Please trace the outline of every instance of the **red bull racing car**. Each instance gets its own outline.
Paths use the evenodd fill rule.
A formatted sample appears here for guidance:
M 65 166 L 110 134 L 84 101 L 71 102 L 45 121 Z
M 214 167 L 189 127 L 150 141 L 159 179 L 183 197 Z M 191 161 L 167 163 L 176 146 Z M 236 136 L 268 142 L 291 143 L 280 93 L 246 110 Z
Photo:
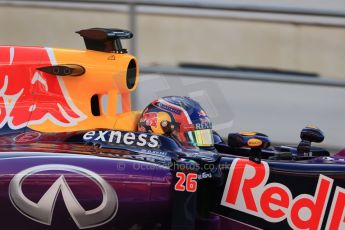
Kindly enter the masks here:
M 202 229 L 206 230 L 245 229 L 345 229 L 345 155 L 343 151 L 331 156 L 327 150 L 312 146 L 312 142 L 323 142 L 323 132 L 313 125 L 301 130 L 301 142 L 294 146 L 270 146 L 269 136 L 256 132 L 230 133 L 225 142 L 212 128 L 212 124 L 206 113 L 198 103 L 187 97 L 163 97 L 152 102 L 141 112 L 131 110 L 131 93 L 138 87 L 138 61 L 121 46 L 121 39 L 128 39 L 133 36 L 131 32 L 118 29 L 94 28 L 78 31 L 85 41 L 86 50 L 73 50 L 38 47 L 0 46 L 0 229 Z

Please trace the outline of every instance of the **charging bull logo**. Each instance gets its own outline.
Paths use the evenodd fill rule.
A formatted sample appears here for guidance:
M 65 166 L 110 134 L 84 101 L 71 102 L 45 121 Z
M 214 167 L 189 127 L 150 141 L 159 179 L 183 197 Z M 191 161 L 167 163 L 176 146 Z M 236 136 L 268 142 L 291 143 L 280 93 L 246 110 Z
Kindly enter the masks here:
M 41 124 L 48 120 L 57 125 L 65 127 L 77 125 L 76 124 L 87 117 L 79 111 L 70 98 L 61 77 L 45 73 L 37 70 L 38 67 L 56 65 L 53 49 L 45 48 L 0 47 L 0 129 L 6 124 L 12 129 L 19 129 L 31 125 Z
M 323 220 L 327 220 L 326 229 L 345 229 L 345 189 L 337 186 L 333 198 L 329 214 L 327 219 L 325 219 L 325 214 L 334 180 L 321 174 L 319 177 L 316 190 L 314 195 L 301 194 L 293 198 L 290 189 L 279 183 L 272 183 L 266 184 L 270 174 L 269 165 L 265 162 L 257 164 L 246 159 L 235 159 L 231 166 L 222 199 L 221 205 L 235 209 L 264 219 L 273 223 L 283 221 L 285 218 L 292 229 L 309 229 L 314 230 L 321 229 Z

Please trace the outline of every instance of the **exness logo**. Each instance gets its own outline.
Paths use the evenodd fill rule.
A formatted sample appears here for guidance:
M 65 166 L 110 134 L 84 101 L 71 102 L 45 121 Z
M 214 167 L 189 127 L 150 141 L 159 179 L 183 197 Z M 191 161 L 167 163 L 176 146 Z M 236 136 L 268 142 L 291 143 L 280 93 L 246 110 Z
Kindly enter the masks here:
M 9 187 L 9 195 L 11 201 L 17 210 L 27 217 L 37 222 L 47 225 L 51 225 L 56 200 L 60 192 L 62 193 L 62 197 L 67 209 L 77 226 L 81 229 L 94 227 L 102 225 L 112 220 L 117 213 L 118 205 L 118 200 L 117 195 L 113 188 L 99 175 L 91 171 L 84 168 L 69 165 L 55 164 L 49 164 L 32 167 L 24 170 L 16 174 L 11 181 Z M 102 192 L 103 197 L 102 202 L 98 207 L 90 210 L 86 210 L 81 206 L 68 184 L 63 174 L 54 182 L 37 203 L 33 202 L 25 196 L 22 190 L 22 185 L 26 178 L 40 172 L 53 171 L 59 171 L 72 172 L 90 179 L 99 187 Z
M 330 211 L 327 217 L 325 213 L 330 196 L 333 183 L 333 179 L 322 175 L 319 176 L 315 193 L 313 196 L 308 194 L 301 194 L 294 198 L 289 188 L 279 183 L 272 183 L 266 184 L 270 174 L 269 165 L 265 162 L 257 164 L 246 159 L 235 159 L 231 166 L 222 199 L 221 205 L 235 209 L 264 219 L 273 223 L 283 221 L 285 218 L 292 229 L 306 229 L 317 230 L 322 228 L 323 219 L 327 218 L 326 228 L 331 230 L 336 229 L 345 229 L 345 189 L 337 186 L 334 194 Z
M 92 140 L 96 141 L 100 141 L 110 143 L 122 144 L 127 145 L 135 145 L 141 147 L 146 147 L 155 148 L 159 146 L 159 137 L 155 135 L 149 135 L 145 133 L 142 133 L 138 135 L 134 133 L 130 132 L 112 131 L 107 130 L 109 131 L 90 131 L 84 134 L 83 139 L 86 141 Z

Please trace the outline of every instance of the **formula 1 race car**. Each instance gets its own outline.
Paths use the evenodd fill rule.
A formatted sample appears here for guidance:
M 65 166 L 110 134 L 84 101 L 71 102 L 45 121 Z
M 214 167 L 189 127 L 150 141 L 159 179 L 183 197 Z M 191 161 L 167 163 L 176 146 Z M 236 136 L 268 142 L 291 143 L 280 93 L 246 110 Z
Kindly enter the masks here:
M 0 46 L 0 214 L 1 218 L 0 229 L 202 229 L 206 230 L 245 229 L 345 229 L 345 155 L 343 150 L 333 156 L 326 150 L 312 146 L 312 142 L 321 142 L 324 138 L 322 131 L 312 125 L 302 129 L 300 143 L 296 146 L 281 146 L 271 147 L 269 137 L 259 132 L 230 133 L 226 142 L 213 131 L 213 146 L 190 149 L 171 136 L 137 130 L 141 112 L 131 111 L 130 93 L 137 88 L 139 71 L 136 58 L 128 54 L 121 44 L 121 40 L 133 37 L 132 32 L 116 29 L 93 28 L 79 31 L 86 44 L 87 51 L 36 47 Z

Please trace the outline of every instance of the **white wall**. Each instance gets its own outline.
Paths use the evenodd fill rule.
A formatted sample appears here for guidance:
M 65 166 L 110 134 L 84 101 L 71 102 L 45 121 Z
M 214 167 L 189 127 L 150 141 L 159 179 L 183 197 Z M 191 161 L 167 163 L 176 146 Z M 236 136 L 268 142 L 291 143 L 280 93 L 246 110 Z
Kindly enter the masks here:
M 236 65 L 274 68 L 291 70 L 315 72 L 325 76 L 336 77 L 345 77 L 345 32 L 344 28 L 298 25 L 289 24 L 233 20 L 223 12 L 212 12 L 215 13 L 224 14 L 221 18 L 213 17 L 209 18 L 169 15 L 169 9 L 164 9 L 165 13 L 159 14 L 159 10 L 154 14 L 147 13 L 140 7 L 142 13 L 138 14 L 138 33 L 134 35 L 138 45 L 138 56 L 141 63 L 147 65 L 153 64 L 174 65 L 183 62 L 192 62 L 230 66 Z M 128 19 L 125 8 L 110 8 L 108 12 L 100 11 L 91 7 L 87 10 L 73 10 L 52 8 L 12 7 L 0 5 L 0 44 L 37 45 L 73 48 L 84 48 L 81 37 L 73 32 L 83 28 L 102 27 L 128 28 Z M 182 9 L 174 9 L 170 12 L 180 12 Z

